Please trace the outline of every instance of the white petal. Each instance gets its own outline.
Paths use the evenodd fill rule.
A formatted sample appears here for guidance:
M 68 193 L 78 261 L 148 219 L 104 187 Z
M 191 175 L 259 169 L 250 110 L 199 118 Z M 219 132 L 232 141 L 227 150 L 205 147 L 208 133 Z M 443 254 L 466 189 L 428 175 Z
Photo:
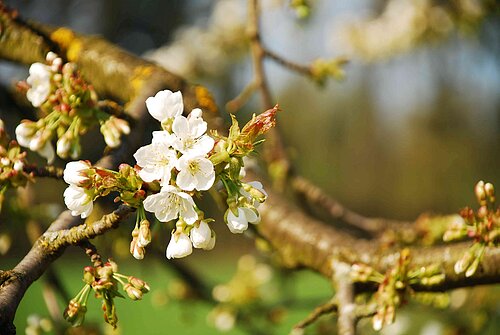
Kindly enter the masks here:
M 213 138 L 207 135 L 202 135 L 196 142 L 193 146 L 193 152 L 195 152 L 199 155 L 205 155 L 207 154 L 213 149 L 215 142 Z
M 227 225 L 231 232 L 234 233 L 243 233 L 248 227 L 248 222 L 244 213 L 241 208 L 238 208 L 238 216 L 234 215 L 233 212 L 229 209 L 226 217 Z
M 187 118 L 181 115 L 177 116 L 177 118 L 176 116 L 172 125 L 172 132 L 180 138 L 185 138 L 189 136 L 189 124 Z
M 63 173 L 63 178 L 66 183 L 71 184 L 77 185 L 87 180 L 89 177 L 82 175 L 82 172 L 90 168 L 90 166 L 87 162 L 83 161 L 75 161 L 67 163 L 67 164 Z
M 190 255 L 192 252 L 192 245 L 191 241 L 188 236 L 184 233 L 176 233 L 172 235 L 166 251 L 166 256 L 168 259 L 175 258 L 181 258 Z
M 168 90 L 164 90 L 157 93 L 154 97 L 150 97 L 146 100 L 146 104 L 149 112 L 154 118 L 161 122 L 166 121 L 168 118 L 175 117 L 182 114 L 183 108 L 182 94 L 179 92 L 172 93 L 172 92 Z
M 173 142 L 176 138 L 174 134 L 171 134 L 166 131 L 153 131 L 153 136 L 152 143 L 162 143 L 168 146 L 171 146 Z
M 177 174 L 176 182 L 179 187 L 183 190 L 187 191 L 191 191 L 194 190 L 197 185 L 197 180 L 194 175 L 192 175 L 187 169 L 183 169 L 185 170 L 180 171 L 178 175 Z
M 245 208 L 241 208 L 245 216 L 247 221 L 251 223 L 259 223 L 257 222 L 261 219 L 260 218 L 255 211 L 249 208 L 243 207 Z
M 195 248 L 206 248 L 210 242 L 211 238 L 211 230 L 209 226 L 205 221 L 201 221 L 198 227 L 194 226 L 192 230 L 191 228 L 190 234 L 190 238 Z
M 212 250 L 214 248 L 216 240 L 216 237 L 215 232 L 212 231 L 211 233 L 211 237 L 209 242 L 206 247 L 202 248 L 205 250 Z
M 55 156 L 55 152 L 53 147 L 50 141 L 46 141 L 45 145 L 40 149 L 36 151 L 39 153 L 39 154 L 47 159 L 48 164 L 52 164 L 54 160 Z

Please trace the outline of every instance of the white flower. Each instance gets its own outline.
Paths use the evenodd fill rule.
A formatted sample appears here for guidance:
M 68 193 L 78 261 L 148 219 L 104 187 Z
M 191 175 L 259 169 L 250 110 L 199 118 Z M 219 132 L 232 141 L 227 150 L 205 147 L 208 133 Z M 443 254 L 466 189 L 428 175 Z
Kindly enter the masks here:
M 163 184 L 168 185 L 171 177 L 171 170 L 175 166 L 177 158 L 175 151 L 171 149 L 170 145 L 162 141 L 156 141 L 151 144 L 138 149 L 134 156 L 138 165 L 142 168 L 139 172 L 139 176 L 146 182 L 151 182 L 158 179 Z
M 51 90 L 51 85 L 50 81 L 52 73 L 50 67 L 41 63 L 34 63 L 30 66 L 29 73 L 29 77 L 27 78 L 27 82 L 31 87 L 27 92 L 27 97 L 34 107 L 38 107 L 44 102 L 45 102 Z
M 251 182 L 245 183 L 244 186 L 239 189 L 240 194 L 244 197 L 256 208 L 263 202 L 268 195 L 266 191 L 265 191 L 261 182 L 257 181 L 253 181 Z M 250 192 L 245 191 L 245 186 L 248 188 L 249 185 L 249 190 Z
M 15 130 L 16 136 L 17 141 L 21 146 L 29 148 L 31 140 L 32 140 L 34 136 L 37 131 L 37 127 L 35 123 L 31 121 L 27 121 L 25 120 L 18 125 Z
M 226 215 L 226 221 L 228 227 L 232 233 L 243 233 L 248 227 L 249 222 L 254 224 L 259 222 L 260 218 L 257 213 L 253 210 L 247 207 L 238 207 L 237 210 L 238 214 L 236 215 L 229 209 L 227 210 Z
M 194 109 L 187 118 L 181 115 L 175 118 L 172 127 L 172 131 L 177 137 L 172 146 L 177 150 L 184 154 L 190 153 L 194 155 L 199 155 L 201 156 L 206 154 L 212 150 L 214 145 L 214 141 L 209 135 L 204 135 L 207 129 L 207 124 L 201 117 L 201 109 Z
M 76 216 L 81 215 L 81 218 L 87 218 L 92 211 L 93 207 L 92 197 L 84 190 L 86 189 L 71 184 L 64 192 L 64 200 L 67 207 L 71 210 L 71 215 Z
M 166 256 L 168 259 L 175 258 L 181 258 L 190 255 L 192 252 L 192 244 L 190 239 L 185 233 L 181 232 L 177 232 L 171 235 L 171 239 L 167 247 L 166 252 Z
M 182 217 L 187 224 L 193 224 L 198 219 L 198 215 L 195 209 L 195 203 L 190 195 L 171 185 L 164 185 L 159 193 L 148 196 L 144 201 L 144 209 L 150 212 L 154 212 L 158 220 L 162 222 L 167 222 L 178 217 Z
M 89 179 L 85 172 L 92 167 L 88 161 L 84 161 L 80 160 L 81 161 L 75 161 L 67 163 L 63 173 L 63 177 L 64 181 L 68 184 L 77 186 L 81 186 Z
M 202 156 L 194 156 L 187 154 L 181 157 L 177 162 L 176 167 L 180 172 L 177 176 L 176 181 L 177 185 L 182 189 L 188 191 L 196 190 L 201 191 L 207 190 L 211 188 L 215 179 L 215 173 L 213 164 L 210 160 Z
M 209 226 L 206 221 L 202 220 L 197 227 L 197 225 L 196 225 L 191 229 L 190 234 L 190 238 L 194 247 L 197 248 L 205 249 L 210 244 L 211 240 L 212 232 Z
M 161 122 L 167 121 L 170 118 L 174 118 L 182 114 L 183 108 L 182 93 L 179 91 L 174 93 L 169 90 L 165 90 L 157 93 L 154 97 L 150 97 L 146 99 L 146 103 L 149 113 L 156 119 Z

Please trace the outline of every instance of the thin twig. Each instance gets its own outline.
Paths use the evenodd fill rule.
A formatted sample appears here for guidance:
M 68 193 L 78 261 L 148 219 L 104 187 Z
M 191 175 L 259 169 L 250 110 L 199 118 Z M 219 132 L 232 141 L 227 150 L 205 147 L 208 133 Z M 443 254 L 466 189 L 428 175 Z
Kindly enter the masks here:
M 292 187 L 298 194 L 302 195 L 311 203 L 325 210 L 332 219 L 340 220 L 364 231 L 369 233 L 374 236 L 381 233 L 386 229 L 390 228 L 407 226 L 413 224 L 410 222 L 376 218 L 369 218 L 361 215 L 347 208 L 338 201 L 329 196 L 321 189 L 305 178 L 296 175 L 292 180 Z
M 266 48 L 264 50 L 264 54 L 265 56 L 286 68 L 293 71 L 303 75 L 310 76 L 314 75 L 313 74 L 310 66 L 304 65 L 299 64 L 288 60 L 283 58 L 283 57 Z
M 295 325 L 292 329 L 303 329 L 315 322 L 322 316 L 326 314 L 333 313 L 337 312 L 338 308 L 337 301 L 334 297 L 332 299 L 325 303 L 314 308 L 307 317 Z
M 254 75 L 254 80 L 260 92 L 262 102 L 264 109 L 269 109 L 274 105 L 264 69 L 265 50 L 262 44 L 259 25 L 259 0 L 248 0 L 248 11 L 247 32 L 250 39 L 251 52 Z M 289 175 L 292 168 L 282 137 L 278 130 L 275 126 L 267 134 L 267 141 L 263 157 L 268 164 L 269 168 L 281 172 L 271 176 L 277 189 L 283 190 L 285 182 Z
M 98 252 L 96 247 L 88 240 L 84 240 L 78 244 L 84 250 L 86 254 L 90 259 L 93 264 L 94 267 L 99 267 L 103 266 L 102 258 Z
M 233 114 L 242 108 L 247 102 L 251 97 L 255 91 L 258 87 L 257 81 L 256 80 L 252 80 L 251 82 L 247 84 L 243 90 L 234 98 L 228 102 L 226 104 L 226 109 L 229 113 L 233 113 Z
M 23 168 L 24 172 L 28 173 L 32 173 L 34 177 L 47 177 L 57 179 L 62 179 L 63 177 L 63 170 L 64 169 L 53 166 L 47 166 L 41 167 L 34 165 L 28 165 Z

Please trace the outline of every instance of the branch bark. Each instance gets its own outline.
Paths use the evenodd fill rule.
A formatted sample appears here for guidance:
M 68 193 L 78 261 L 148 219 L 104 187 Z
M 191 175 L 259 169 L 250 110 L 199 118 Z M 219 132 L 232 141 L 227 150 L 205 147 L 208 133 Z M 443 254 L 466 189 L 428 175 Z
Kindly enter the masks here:
M 198 107 L 203 109 L 211 128 L 223 131 L 222 122 L 212 97 L 204 87 L 190 84 L 160 67 L 130 54 L 99 37 L 79 35 L 66 28 L 58 28 L 35 24 L 27 24 L 19 19 L 0 2 L 0 24 L 3 32 L 0 41 L 0 58 L 25 64 L 42 61 L 49 50 L 56 50 L 65 58 L 76 63 L 101 96 L 108 96 L 126 103 L 125 112 L 136 121 L 136 128 L 123 148 L 99 161 L 102 166 L 112 167 L 130 158 L 130 154 L 141 140 L 145 123 L 145 99 L 164 88 L 182 91 L 186 110 Z M 318 272 L 331 279 L 335 269 L 333 262 L 350 263 L 366 263 L 382 273 L 392 266 L 398 258 L 398 250 L 384 247 L 378 239 L 364 240 L 320 222 L 295 207 L 280 194 L 269 188 L 269 197 L 261 212 L 262 222 L 256 229 L 274 248 L 280 255 L 285 266 L 292 268 L 308 268 Z M 23 260 L 13 270 L 0 273 L 0 330 L 9 334 L 15 331 L 12 322 L 16 309 L 26 290 L 68 246 L 99 235 L 114 227 L 133 210 L 128 207 L 122 206 L 114 212 L 91 224 L 81 224 L 80 220 L 70 216 L 69 212 L 64 212 L 40 238 Z M 416 285 L 411 287 L 417 291 L 438 291 L 467 286 L 500 283 L 500 248 L 486 248 L 480 268 L 470 279 L 454 273 L 454 265 L 468 247 L 468 243 L 457 244 L 425 248 L 415 247 L 410 248 L 411 258 L 410 268 L 438 264 L 447 278 L 444 282 L 430 286 Z M 258 32 L 257 0 L 249 0 L 250 15 L 257 30 L 252 31 L 254 38 L 255 64 L 262 66 L 263 54 Z M 271 99 L 265 86 L 260 87 L 266 106 Z M 282 143 L 272 146 L 283 153 Z M 374 290 L 368 286 L 361 289 Z M 268 162 L 277 161 L 271 158 Z

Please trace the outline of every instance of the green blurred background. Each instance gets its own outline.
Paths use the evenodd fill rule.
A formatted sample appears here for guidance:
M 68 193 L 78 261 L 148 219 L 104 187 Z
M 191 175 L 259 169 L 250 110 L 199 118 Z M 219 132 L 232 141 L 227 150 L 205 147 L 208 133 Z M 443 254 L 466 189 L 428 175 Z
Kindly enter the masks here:
M 266 47 L 293 61 L 306 64 L 317 58 L 347 57 L 346 78 L 341 83 L 331 80 L 322 87 L 269 61 L 266 65 L 273 95 L 283 111 L 277 119 L 297 170 L 347 206 L 365 215 L 411 220 L 423 212 L 454 213 L 466 205 L 474 205 L 472 188 L 480 178 L 500 186 L 500 20 L 498 7 L 494 1 L 467 0 L 443 2 L 401 0 L 385 1 L 312 1 L 310 17 L 301 20 L 286 1 L 263 1 L 262 36 Z M 172 71 L 209 86 L 221 106 L 236 96 L 252 77 L 244 36 L 245 1 L 137 1 L 57 0 L 43 1 L 17 0 L 5 2 L 18 9 L 22 16 L 55 25 L 67 25 L 80 32 L 100 34 L 132 52 L 153 59 Z M 142 302 L 118 302 L 119 334 L 209 334 L 220 333 L 206 322 L 212 306 L 190 300 L 178 301 L 173 293 L 176 281 L 166 259 L 133 260 L 127 253 L 131 223 L 127 227 L 97 239 L 102 254 L 118 260 L 123 272 L 143 277 L 154 289 Z M 452 293 L 451 309 L 442 313 L 430 307 L 412 306 L 402 310 L 394 327 L 385 330 L 385 334 L 496 334 L 500 329 L 499 289 L 476 288 L 467 294 L 462 291 Z M 10 268 L 30 249 L 25 226 L 34 216 L 42 226 L 48 224 L 62 207 L 63 182 L 41 181 L 28 192 L 35 214 L 28 217 L 11 192 L 0 218 L 2 246 L 0 269 Z M 259 325 L 270 333 L 284 334 L 316 304 L 328 300 L 331 290 L 327 281 L 312 273 L 302 272 L 294 275 L 275 272 L 269 291 L 276 292 L 264 305 L 276 307 L 287 296 L 292 297 L 275 331 L 262 319 Z M 238 258 L 245 253 L 256 253 L 252 240 L 241 236 L 232 236 L 219 224 L 216 250 L 209 253 L 199 252 L 185 260 L 185 264 L 214 285 L 229 280 L 235 271 Z M 86 257 L 72 248 L 54 266 L 71 295 L 76 294 L 81 286 L 81 268 L 86 265 Z M 41 295 L 44 281 L 40 280 L 28 292 L 15 319 L 19 333 L 23 333 L 28 315 L 49 316 Z M 28 76 L 26 68 L 0 62 L 0 82 L 4 88 Z M 102 324 L 98 306 L 89 309 L 88 320 L 106 333 L 111 333 L 110 327 Z M 237 116 L 242 120 L 261 110 L 258 99 L 253 99 Z M 161 248 L 166 244 L 168 228 L 156 227 L 155 243 Z M 2 91 L 1 118 L 12 113 L 7 95 Z M 332 330 L 328 320 L 311 330 L 329 334 Z M 254 333 L 258 331 L 238 326 L 230 334 Z M 209 199 L 204 206 L 214 208 L 213 215 L 221 222 L 220 214 Z M 10 118 L 13 123 L 6 126 L 11 130 L 26 115 Z M 100 152 L 87 149 L 88 156 L 95 161 Z M 369 325 L 363 325 L 363 332 L 369 332 Z

